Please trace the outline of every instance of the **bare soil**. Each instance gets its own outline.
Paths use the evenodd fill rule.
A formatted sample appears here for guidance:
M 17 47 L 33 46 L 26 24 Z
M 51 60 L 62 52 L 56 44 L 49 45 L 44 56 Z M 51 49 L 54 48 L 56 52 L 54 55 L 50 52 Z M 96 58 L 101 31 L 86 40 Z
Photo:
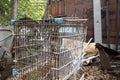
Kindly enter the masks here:
M 85 78 L 84 80 L 120 80 L 120 66 L 116 64 L 114 67 L 113 66 L 111 70 L 109 70 L 103 69 L 100 63 L 96 63 L 98 64 L 92 64 L 85 66 L 82 67 L 83 71 L 84 70 L 85 75 L 84 79 Z M 10 78 L 6 80 L 41 80 L 39 77 L 41 75 L 46 75 L 44 74 L 43 73 L 44 69 L 41 68 L 42 70 L 39 69 L 39 71 L 37 70 L 38 71 L 34 71 L 25 75 L 18 79 L 19 78 L 16 79 L 12 79 L 14 78 L 10 79 Z M 77 73 L 77 80 L 80 80 L 81 76 L 83 73 L 80 69 Z M 46 78 L 42 80 L 45 80 L 52 80 L 52 76 L 50 75 Z M 67 80 L 74 80 L 74 77 L 72 76 Z M 46 69 L 50 70 L 48 68 L 50 67 L 47 68 L 46 66 L 45 70 L 46 72 Z M 49 64 L 48 66 L 50 66 Z
M 110 70 L 106 70 L 102 68 L 100 64 L 98 65 L 99 64 L 95 65 L 91 65 L 83 66 L 83 69 L 85 73 L 85 78 L 84 76 L 85 80 L 120 80 L 120 65 L 119 67 L 115 67 Z M 81 75 L 82 75 L 81 71 L 78 71 L 77 78 L 77 80 L 80 80 Z M 72 77 L 68 80 L 74 80 L 74 78 Z
M 120 80 L 119 75 L 120 77 L 120 69 L 119 71 L 117 70 L 103 70 L 101 67 L 97 66 L 88 66 L 84 67 L 84 69 L 86 73 L 85 80 Z

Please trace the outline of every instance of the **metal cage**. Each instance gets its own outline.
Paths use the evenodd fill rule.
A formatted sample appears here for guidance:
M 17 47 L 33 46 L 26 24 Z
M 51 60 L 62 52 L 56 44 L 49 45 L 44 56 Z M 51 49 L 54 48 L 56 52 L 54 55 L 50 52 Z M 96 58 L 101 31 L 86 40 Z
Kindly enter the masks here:
M 86 39 L 87 29 L 86 22 L 87 24 L 87 19 L 71 19 L 65 18 L 62 23 L 59 23 L 54 20 L 39 20 L 41 21 L 33 20 L 22 20 L 16 21 L 14 26 L 15 38 L 15 44 L 13 48 L 14 64 L 14 68 L 17 72 L 15 76 L 22 77 L 26 80 L 65 80 L 69 78 L 72 74 L 76 73 L 79 69 L 80 64 L 79 62 L 83 47 L 83 43 Z

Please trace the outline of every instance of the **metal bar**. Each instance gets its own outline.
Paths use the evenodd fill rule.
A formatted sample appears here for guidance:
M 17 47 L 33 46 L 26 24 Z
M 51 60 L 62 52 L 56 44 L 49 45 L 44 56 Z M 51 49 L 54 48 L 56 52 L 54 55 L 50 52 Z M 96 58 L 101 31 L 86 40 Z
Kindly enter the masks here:
M 76 47 L 66 50 L 63 51 L 58 53 L 56 52 L 52 52 L 55 54 L 64 54 L 66 52 L 72 51 L 73 50 L 82 48 L 83 47 L 80 46 Z
M 66 64 L 61 67 L 57 68 L 50 68 L 54 70 L 58 70 L 58 71 L 71 64 L 76 60 L 78 59 L 79 61 L 79 56 L 77 57 L 74 59 L 73 59 Z M 78 63 L 79 63 L 79 62 L 78 61 Z
M 117 4 L 118 2 L 117 7 L 118 5 L 117 10 L 117 21 L 116 34 L 116 50 L 118 50 L 119 38 L 120 26 L 120 0 L 117 0 Z
M 93 4 L 94 12 L 94 39 L 96 43 L 102 43 L 102 32 L 101 19 L 101 0 L 93 0 Z
M 105 4 L 106 2 L 106 26 L 107 30 L 106 28 L 107 32 L 107 38 L 108 48 L 110 48 L 110 29 L 109 16 L 109 0 L 106 0 Z
M 65 38 L 75 37 L 84 35 L 86 33 L 80 33 L 80 34 L 68 35 L 64 36 L 60 36 L 50 35 L 54 37 Z

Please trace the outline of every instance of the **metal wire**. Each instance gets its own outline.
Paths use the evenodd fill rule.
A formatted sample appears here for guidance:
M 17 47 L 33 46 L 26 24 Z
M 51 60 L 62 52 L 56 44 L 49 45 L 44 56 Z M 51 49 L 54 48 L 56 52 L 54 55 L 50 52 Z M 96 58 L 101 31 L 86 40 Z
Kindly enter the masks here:
M 87 20 L 83 20 L 79 19 L 75 20 L 76 19 L 68 20 L 66 19 L 62 24 L 58 24 L 56 23 L 52 20 L 43 20 L 39 21 L 31 20 L 24 20 L 16 21 L 14 29 L 15 35 L 15 41 L 14 50 L 15 54 L 14 60 L 15 64 L 14 67 L 19 73 L 18 77 L 19 76 L 24 76 L 25 80 L 29 80 L 31 78 L 30 76 L 36 80 L 60 80 L 65 80 L 67 79 L 78 70 L 79 70 L 79 57 L 82 53 L 83 45 L 83 40 L 84 42 L 86 38 L 87 28 L 86 24 Z

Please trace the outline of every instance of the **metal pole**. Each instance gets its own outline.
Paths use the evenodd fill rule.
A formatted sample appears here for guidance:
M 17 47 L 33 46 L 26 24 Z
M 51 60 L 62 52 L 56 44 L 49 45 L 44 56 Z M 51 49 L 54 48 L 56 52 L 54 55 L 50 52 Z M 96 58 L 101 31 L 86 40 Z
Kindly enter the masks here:
M 119 35 L 120 29 L 119 31 L 120 27 L 120 18 L 119 20 L 120 16 L 120 0 L 117 1 L 118 5 L 116 6 L 118 6 L 117 11 L 117 21 L 116 34 L 116 50 L 118 50 L 118 45 L 119 39 Z
M 102 33 L 101 20 L 101 4 L 100 0 L 93 0 L 93 4 L 94 12 L 94 34 L 95 42 L 98 43 L 102 43 Z
M 109 0 L 107 0 L 105 1 L 106 5 L 106 22 L 107 34 L 107 38 L 108 48 L 110 48 L 110 30 L 109 17 L 109 3 L 108 5 Z

